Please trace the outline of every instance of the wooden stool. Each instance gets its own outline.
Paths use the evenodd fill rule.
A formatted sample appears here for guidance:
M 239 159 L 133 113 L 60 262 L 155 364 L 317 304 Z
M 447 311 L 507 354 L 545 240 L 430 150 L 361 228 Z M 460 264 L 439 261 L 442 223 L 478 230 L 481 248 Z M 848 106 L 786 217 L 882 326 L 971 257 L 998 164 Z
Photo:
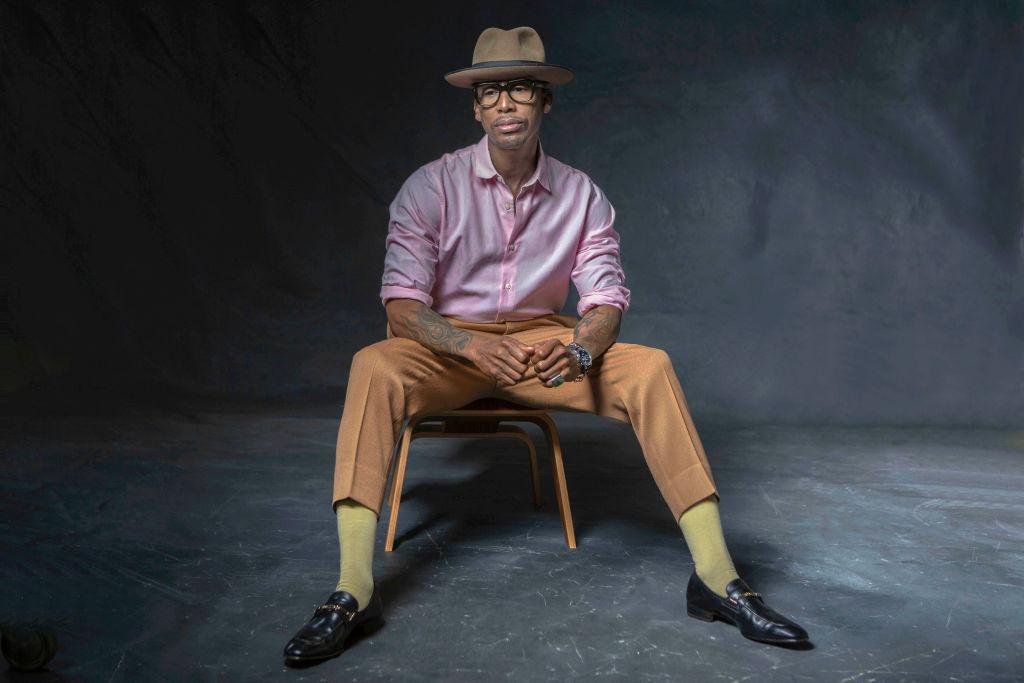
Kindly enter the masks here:
M 577 548 L 565 477 L 559 437 L 556 425 L 547 412 L 495 398 L 483 398 L 456 410 L 433 413 L 411 418 L 402 435 L 396 461 L 390 500 L 391 509 L 385 547 L 385 551 L 392 552 L 410 444 L 416 439 L 427 437 L 495 437 L 514 438 L 523 441 L 529 448 L 531 482 L 535 507 L 541 505 L 540 488 L 535 447 L 528 434 L 520 427 L 499 424 L 508 421 L 530 422 L 538 425 L 544 433 L 551 452 L 554 486 L 566 542 L 570 549 Z

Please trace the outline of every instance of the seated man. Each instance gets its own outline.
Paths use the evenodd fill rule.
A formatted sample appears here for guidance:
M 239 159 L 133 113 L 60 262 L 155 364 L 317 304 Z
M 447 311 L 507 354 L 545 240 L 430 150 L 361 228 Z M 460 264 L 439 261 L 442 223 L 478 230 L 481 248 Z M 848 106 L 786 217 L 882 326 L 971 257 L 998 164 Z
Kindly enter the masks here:
M 486 133 L 479 142 L 424 165 L 408 178 L 390 207 L 390 222 L 381 294 L 392 335 L 359 350 L 354 356 L 338 435 L 333 493 L 341 553 L 341 575 L 335 591 L 284 649 L 288 665 L 316 661 L 341 654 L 349 633 L 382 625 L 382 604 L 371 578 L 375 533 L 395 444 L 407 416 L 455 409 L 482 397 L 496 397 L 543 409 L 589 412 L 632 424 L 652 474 L 695 560 L 687 591 L 687 614 L 710 622 L 717 617 L 737 627 L 747 638 L 772 643 L 806 642 L 806 630 L 766 605 L 736 572 L 724 540 L 718 512 L 718 491 L 671 360 L 663 350 L 615 340 L 631 294 L 624 284 L 613 206 L 589 176 L 544 154 L 539 138 L 541 123 L 554 104 L 551 86 L 567 83 L 574 75 L 567 68 L 545 63 L 544 48 L 534 29 L 522 27 L 506 31 L 490 27 L 479 36 L 471 66 L 445 75 L 451 85 L 472 89 L 474 114 Z M 578 318 L 559 314 L 572 280 L 579 291 Z

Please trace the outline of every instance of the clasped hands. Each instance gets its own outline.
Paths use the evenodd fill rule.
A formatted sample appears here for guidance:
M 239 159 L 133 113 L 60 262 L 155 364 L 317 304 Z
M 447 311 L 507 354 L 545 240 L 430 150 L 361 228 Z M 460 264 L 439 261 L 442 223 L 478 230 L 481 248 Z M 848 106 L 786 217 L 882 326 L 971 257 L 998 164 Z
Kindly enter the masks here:
M 582 371 L 575 355 L 558 339 L 547 339 L 533 345 L 527 345 L 514 337 L 506 335 L 482 340 L 479 344 L 473 344 L 474 351 L 469 358 L 483 373 L 510 387 L 523 379 L 531 366 L 535 369 L 537 378 L 545 387 L 554 388 L 547 383 L 559 373 L 567 383 L 573 381 Z

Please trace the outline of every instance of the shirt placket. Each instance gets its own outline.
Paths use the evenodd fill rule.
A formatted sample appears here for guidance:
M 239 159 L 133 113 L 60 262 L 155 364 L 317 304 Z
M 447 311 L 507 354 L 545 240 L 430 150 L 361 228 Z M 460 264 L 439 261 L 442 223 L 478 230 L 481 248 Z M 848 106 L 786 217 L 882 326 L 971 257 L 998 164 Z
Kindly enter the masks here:
M 500 320 L 503 313 L 513 310 L 514 294 L 517 284 L 517 262 L 515 258 L 518 246 L 511 240 L 516 232 L 518 217 L 522 215 L 522 211 L 517 211 L 515 201 L 510 191 L 502 180 L 496 183 L 499 216 L 504 238 L 502 242 L 505 246 L 500 268 L 501 276 L 499 283 L 500 291 L 496 321 Z

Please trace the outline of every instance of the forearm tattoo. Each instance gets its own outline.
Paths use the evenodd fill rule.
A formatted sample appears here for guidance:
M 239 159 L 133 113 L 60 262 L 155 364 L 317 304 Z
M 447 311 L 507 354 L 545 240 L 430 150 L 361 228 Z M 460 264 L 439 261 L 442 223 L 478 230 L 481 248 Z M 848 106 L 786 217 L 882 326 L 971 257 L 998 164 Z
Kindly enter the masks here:
M 590 309 L 576 325 L 574 333 L 574 341 L 583 346 L 595 360 L 615 341 L 619 333 L 622 311 L 617 307 L 609 305 L 599 305 Z
M 462 358 L 473 337 L 471 333 L 452 325 L 443 317 L 425 305 L 421 304 L 404 315 L 399 314 L 394 317 L 400 329 L 392 330 L 395 334 L 415 340 L 438 354 Z

